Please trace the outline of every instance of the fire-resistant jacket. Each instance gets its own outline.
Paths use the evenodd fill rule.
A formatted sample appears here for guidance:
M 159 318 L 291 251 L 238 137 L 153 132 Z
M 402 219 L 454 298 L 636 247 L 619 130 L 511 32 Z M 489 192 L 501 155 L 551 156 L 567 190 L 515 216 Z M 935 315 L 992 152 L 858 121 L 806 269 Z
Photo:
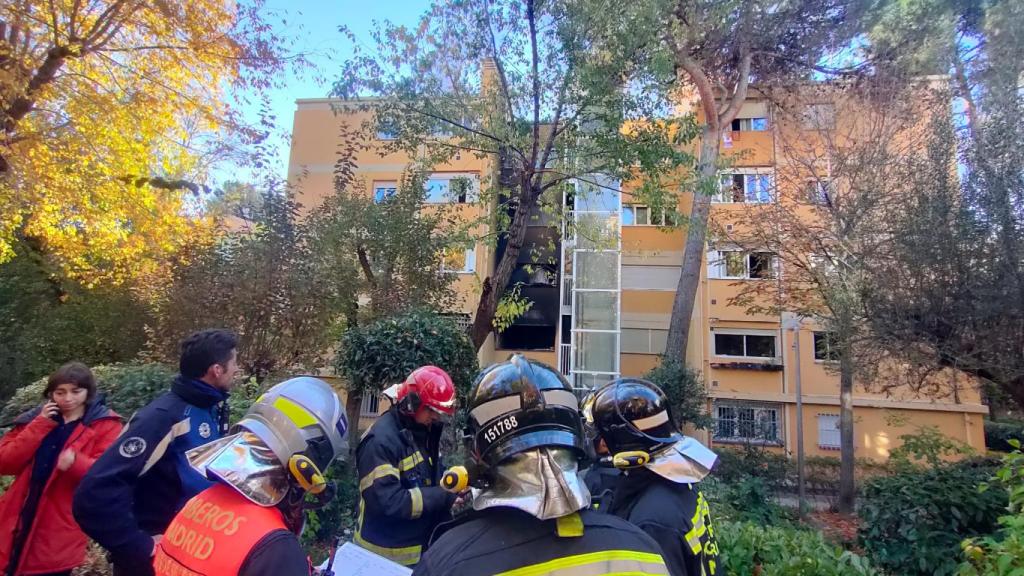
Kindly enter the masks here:
M 201 381 L 178 376 L 168 391 L 137 412 L 118 439 L 97 461 L 82 481 L 75 494 L 73 506 L 74 517 L 85 533 L 109 551 L 115 564 L 131 568 L 134 573 L 145 574 L 150 570 L 153 535 L 162 534 L 172 519 L 188 500 L 212 484 L 190 466 L 185 455 L 187 450 L 220 438 L 227 424 L 227 406 L 227 394 Z
M 72 499 L 75 487 L 100 455 L 117 437 L 122 427 L 120 417 L 105 405 L 100 396 L 88 406 L 80 424 L 71 431 L 71 435 L 60 450 L 69 449 L 75 452 L 74 464 L 65 471 L 55 470 L 45 482 L 32 525 L 21 528 L 29 530 L 15 574 L 39 574 L 60 572 L 72 569 L 85 561 L 87 539 L 71 516 Z M 45 437 L 59 425 L 54 420 L 41 414 L 38 407 L 19 416 L 14 422 L 15 427 L 0 440 L 0 475 L 15 475 L 14 482 L 0 499 L 0 571 L 7 571 L 13 542 L 22 511 L 30 490 L 35 456 Z
M 606 511 L 626 520 L 640 528 L 658 542 L 672 576 L 713 576 L 719 573 L 718 550 L 708 504 L 699 489 L 699 484 L 684 484 L 672 482 L 646 469 L 626 471 L 620 476 L 610 506 Z
M 496 507 L 468 514 L 439 528 L 430 547 L 412 576 L 486 576 L 500 573 L 504 576 L 548 575 L 555 576 L 629 574 L 637 576 L 667 575 L 668 571 L 656 543 L 638 528 L 617 517 L 586 510 L 553 520 L 540 520 L 529 514 L 514 508 Z
M 414 435 L 413 423 L 393 406 L 377 420 L 361 439 L 357 449 L 357 462 L 360 495 L 358 518 L 354 539 L 357 545 L 402 565 L 413 566 L 418 562 L 431 533 L 437 525 L 449 519 L 449 511 L 455 497 L 440 488 L 439 482 L 443 469 L 439 460 L 439 446 L 440 428 Z
M 189 501 L 170 524 L 154 555 L 153 564 L 155 576 L 306 576 L 310 574 L 310 564 L 297 538 L 287 527 L 282 512 L 275 507 L 263 507 L 256 505 L 228 486 L 216 484 Z

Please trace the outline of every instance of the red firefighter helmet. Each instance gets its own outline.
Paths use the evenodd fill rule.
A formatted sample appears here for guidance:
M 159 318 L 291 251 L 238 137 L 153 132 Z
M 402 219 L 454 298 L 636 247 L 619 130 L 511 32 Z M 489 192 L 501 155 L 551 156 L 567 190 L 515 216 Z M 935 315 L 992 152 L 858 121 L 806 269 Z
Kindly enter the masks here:
M 429 365 L 420 367 L 411 372 L 403 384 L 398 387 L 396 399 L 401 410 L 413 416 L 421 411 L 428 409 L 448 418 L 454 415 L 455 409 L 455 388 L 451 378 L 444 370 L 438 367 Z

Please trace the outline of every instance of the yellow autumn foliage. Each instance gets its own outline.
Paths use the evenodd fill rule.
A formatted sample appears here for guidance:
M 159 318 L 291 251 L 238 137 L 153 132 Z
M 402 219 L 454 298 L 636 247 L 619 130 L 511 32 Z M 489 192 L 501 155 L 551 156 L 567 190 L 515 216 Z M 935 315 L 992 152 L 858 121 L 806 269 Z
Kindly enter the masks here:
M 230 88 L 262 87 L 267 72 L 280 65 L 274 49 L 259 40 L 269 32 L 259 19 L 256 6 L 241 7 L 228 0 L 33 0 L 0 2 L 0 116 L 0 154 L 5 165 L 0 172 L 0 263 L 13 256 L 12 244 L 18 236 L 33 239 L 71 275 L 88 283 L 122 281 L 158 273 L 169 256 L 207 231 L 209 224 L 197 216 L 195 191 L 152 186 L 148 178 L 203 184 L 210 162 L 224 157 L 229 134 L 240 126 L 235 112 L 226 105 L 225 92 Z

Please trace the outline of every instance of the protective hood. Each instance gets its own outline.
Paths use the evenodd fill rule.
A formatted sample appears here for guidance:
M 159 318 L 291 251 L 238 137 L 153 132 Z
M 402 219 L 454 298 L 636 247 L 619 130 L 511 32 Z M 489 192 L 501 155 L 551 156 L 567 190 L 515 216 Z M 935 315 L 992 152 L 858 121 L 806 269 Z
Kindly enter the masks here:
M 190 465 L 209 480 L 222 482 L 233 488 L 255 504 L 265 507 L 275 506 L 283 500 L 289 489 L 288 473 L 270 448 L 255 434 L 245 431 L 238 433 L 198 447 L 186 452 Z
M 699 482 L 709 474 L 718 457 L 714 452 L 692 437 L 684 436 L 681 440 L 653 454 L 651 460 L 644 467 L 664 478 L 677 483 L 694 483 Z
M 493 468 L 494 480 L 488 489 L 472 489 L 473 507 L 477 511 L 495 507 L 513 507 L 528 513 L 542 520 L 563 517 L 590 505 L 590 493 L 578 473 L 578 458 L 571 449 L 543 447 L 513 455 L 499 465 Z

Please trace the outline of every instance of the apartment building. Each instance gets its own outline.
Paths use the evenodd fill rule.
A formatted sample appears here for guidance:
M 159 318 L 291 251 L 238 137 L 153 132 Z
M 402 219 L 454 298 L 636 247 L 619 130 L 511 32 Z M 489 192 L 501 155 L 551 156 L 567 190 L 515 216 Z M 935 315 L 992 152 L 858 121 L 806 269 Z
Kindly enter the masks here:
M 629 194 L 634 185 L 594 177 L 563 198 L 572 225 L 549 222 L 544 214 L 536 214 L 527 233 L 527 246 L 510 283 L 535 304 L 508 329 L 491 337 L 480 352 L 481 363 L 490 363 L 517 351 L 558 368 L 576 387 L 590 387 L 620 376 L 640 376 L 656 365 L 663 351 L 685 242 L 685 229 L 673 228 L 673 213 L 651 209 Z M 710 236 L 686 353 L 687 364 L 698 369 L 705 380 L 714 427 L 696 434 L 713 445 L 754 443 L 791 452 L 796 448 L 797 384 L 800 380 L 805 451 L 811 455 L 838 455 L 839 382 L 827 334 L 810 321 L 798 321 L 789 314 L 767 315 L 731 303 L 746 283 L 774 281 L 783 273 L 771 252 L 740 249 L 721 237 Z M 851 100 L 829 96 L 802 103 L 798 114 L 782 113 L 776 104 L 754 91 L 723 138 L 722 151 L 732 162 L 721 174 L 721 192 L 714 197 L 711 218 L 725 228 L 737 212 L 797 194 L 811 202 L 830 191 L 827 181 L 792 185 L 799 163 L 779 149 L 785 139 L 808 142 L 854 117 Z M 970 379 L 953 372 L 936 377 L 950 379 L 954 391 L 944 398 L 922 397 L 903 387 L 885 394 L 858 384 L 854 395 L 856 456 L 884 460 L 899 443 L 898 437 L 926 425 L 937 426 L 944 434 L 983 450 L 983 415 L 988 413 Z M 332 172 L 340 127 L 360 125 L 370 113 L 330 98 L 297 100 L 289 173 L 304 206 L 313 207 L 333 191 Z M 500 159 L 465 154 L 435 169 L 427 183 L 429 203 L 455 204 L 469 216 L 480 216 L 495 208 L 477 203 L 473 190 L 500 172 Z M 468 324 L 482 282 L 492 271 L 503 244 L 494 248 L 482 244 L 449 258 L 450 269 L 458 273 L 459 302 L 451 312 Z M 391 135 L 380 133 L 358 160 L 358 172 L 367 195 L 379 199 L 393 192 L 410 157 L 378 153 Z M 473 182 L 469 191 L 452 194 L 453 180 Z M 364 401 L 365 414 L 377 413 L 376 398 Z M 681 213 L 691 204 L 689 195 L 680 198 Z

